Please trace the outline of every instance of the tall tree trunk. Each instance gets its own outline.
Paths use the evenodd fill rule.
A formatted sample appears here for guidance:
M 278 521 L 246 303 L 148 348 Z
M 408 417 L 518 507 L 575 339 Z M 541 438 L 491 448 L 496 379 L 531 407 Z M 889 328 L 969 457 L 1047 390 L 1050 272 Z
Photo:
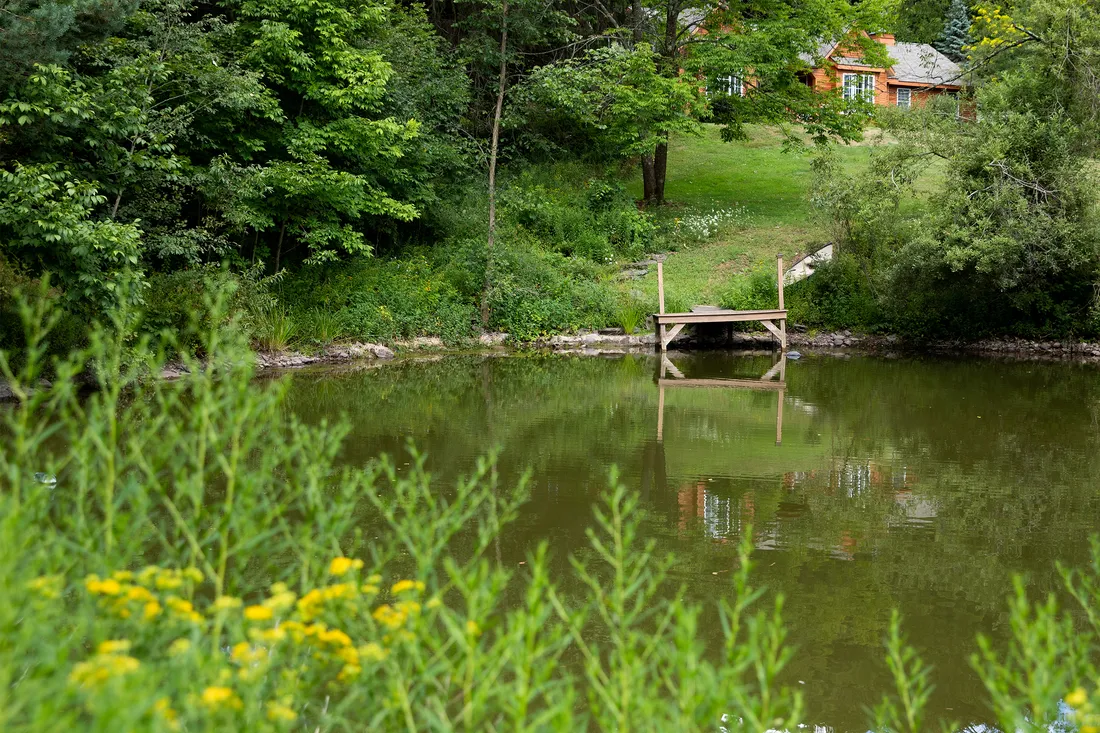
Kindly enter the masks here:
M 643 184 L 643 199 L 646 204 L 651 204 L 658 203 L 656 197 L 656 182 L 655 157 L 651 154 L 644 154 L 641 160 Z
M 673 78 L 680 74 L 678 30 L 682 3 L 678 0 L 665 0 L 665 21 L 664 36 L 661 51 L 662 58 L 660 62 L 664 69 L 658 69 L 663 74 Z M 654 189 L 653 202 L 660 206 L 664 203 L 668 153 L 668 135 L 666 131 L 662 136 L 655 149 L 654 156 Z
M 492 127 L 489 172 L 489 204 L 485 278 L 482 296 L 481 311 L 482 328 L 487 328 L 490 318 L 490 290 L 492 279 L 492 265 L 495 241 L 496 219 L 496 198 L 495 183 L 502 110 L 506 88 L 507 61 L 506 56 L 508 32 L 507 27 L 509 5 L 507 0 L 503 0 L 502 9 L 502 25 L 500 49 L 500 65 L 497 97 Z
M 653 177 L 654 181 L 653 200 L 657 205 L 663 205 L 665 200 L 665 184 L 667 167 L 668 147 L 668 138 L 666 132 L 663 140 L 657 144 L 653 158 Z

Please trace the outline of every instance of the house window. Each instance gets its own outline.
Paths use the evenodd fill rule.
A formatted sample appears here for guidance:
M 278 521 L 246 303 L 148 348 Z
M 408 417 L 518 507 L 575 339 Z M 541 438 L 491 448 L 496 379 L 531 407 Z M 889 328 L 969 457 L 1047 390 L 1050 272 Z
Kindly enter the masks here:
M 896 91 L 896 106 L 903 108 L 909 108 L 911 105 L 911 90 L 907 88 L 898 88 Z
M 847 73 L 843 75 L 843 98 L 849 100 L 854 100 L 860 98 L 870 103 L 874 103 L 875 95 L 875 76 L 872 74 L 849 74 Z
M 743 81 L 741 77 L 734 75 L 721 76 L 716 79 L 716 90 L 720 93 L 727 94 L 730 96 L 743 96 Z

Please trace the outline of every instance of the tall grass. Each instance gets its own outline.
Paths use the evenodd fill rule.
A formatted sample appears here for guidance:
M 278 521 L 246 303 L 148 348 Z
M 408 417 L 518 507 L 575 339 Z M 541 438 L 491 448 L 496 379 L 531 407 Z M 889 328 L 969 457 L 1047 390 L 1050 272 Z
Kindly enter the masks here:
M 336 462 L 347 426 L 339 422 L 310 427 L 284 415 L 285 383 L 254 383 L 245 338 L 232 326 L 202 336 L 205 361 L 189 360 L 189 376 L 171 383 L 150 378 L 165 360 L 131 337 L 126 314 L 92 331 L 87 348 L 54 365 L 52 386 L 42 389 L 49 330 L 58 319 L 44 296 L 23 304 L 27 349 L 17 374 L 0 353 L 0 370 L 19 402 L 0 414 L 0 727 L 4 731 L 449 730 L 795 730 L 804 717 L 801 695 L 778 682 L 792 654 L 782 625 L 782 598 L 765 605 L 750 584 L 752 532 L 747 530 L 728 592 L 716 604 L 724 639 L 718 647 L 703 647 L 703 607 L 686 602 L 668 573 L 672 562 L 641 537 L 638 498 L 612 474 L 589 531 L 590 551 L 571 560 L 571 575 L 554 575 L 550 547 L 543 542 L 517 567 L 502 565 L 495 552 L 500 529 L 517 516 L 527 488 L 499 486 L 491 456 L 453 487 L 434 486 L 419 455 L 400 473 L 388 459 L 353 468 Z M 973 663 L 990 691 L 993 714 L 1004 730 L 1032 730 L 1053 719 L 1065 697 L 1086 731 L 1094 713 L 1100 586 L 1100 550 L 1094 545 L 1094 566 L 1084 573 L 1065 571 L 1067 587 L 1083 608 L 1084 629 L 1050 602 L 1033 604 L 1019 585 L 1012 609 L 1013 644 L 1003 657 L 984 642 Z M 886 649 L 898 692 L 877 709 L 878 730 L 921 730 L 931 674 L 904 640 L 896 619 Z M 97 389 L 84 396 L 77 390 L 79 374 L 93 374 Z M 213 298 L 208 307 L 217 315 L 225 304 Z
M 255 340 L 260 349 L 267 351 L 283 351 L 290 347 L 298 333 L 298 324 L 284 308 L 278 307 L 272 307 L 255 317 Z
M 616 320 L 626 334 L 633 334 L 645 323 L 648 313 L 645 303 L 633 297 L 627 296 L 620 300 L 616 310 Z

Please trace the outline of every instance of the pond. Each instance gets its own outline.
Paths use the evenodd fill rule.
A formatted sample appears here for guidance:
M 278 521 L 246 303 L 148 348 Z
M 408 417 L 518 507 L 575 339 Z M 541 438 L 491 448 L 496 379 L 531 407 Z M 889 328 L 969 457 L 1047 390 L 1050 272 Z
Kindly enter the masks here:
M 1100 369 L 1082 364 L 812 355 L 778 364 L 776 355 L 702 352 L 676 355 L 664 366 L 658 356 L 451 356 L 362 370 L 330 370 L 294 375 L 291 408 L 310 422 L 344 413 L 352 425 L 344 458 L 357 464 L 385 452 L 405 463 L 410 438 L 424 452 L 432 473 L 446 483 L 471 470 L 476 458 L 497 446 L 503 484 L 531 470 L 531 499 L 502 541 L 503 560 L 516 566 L 539 541 L 548 540 L 564 574 L 567 554 L 583 549 L 594 503 L 607 490 L 609 470 L 617 465 L 623 482 L 640 490 L 647 514 L 645 532 L 677 557 L 673 578 L 695 600 L 713 600 L 728 592 L 738 541 L 751 525 L 756 583 L 785 596 L 784 614 L 796 653 L 784 680 L 804 691 L 808 720 L 836 731 L 867 731 L 866 708 L 877 703 L 890 685 L 882 645 L 893 607 L 900 609 L 909 639 L 935 668 L 932 715 L 970 725 L 988 720 L 983 689 L 967 661 L 979 632 L 1003 640 L 1007 630 L 1006 600 L 1014 573 L 1026 573 L 1031 593 L 1059 591 L 1055 561 L 1081 565 L 1088 556 L 1088 536 L 1100 526 Z M 758 383 L 771 370 L 784 389 Z M 713 617 L 714 640 L 722 635 Z

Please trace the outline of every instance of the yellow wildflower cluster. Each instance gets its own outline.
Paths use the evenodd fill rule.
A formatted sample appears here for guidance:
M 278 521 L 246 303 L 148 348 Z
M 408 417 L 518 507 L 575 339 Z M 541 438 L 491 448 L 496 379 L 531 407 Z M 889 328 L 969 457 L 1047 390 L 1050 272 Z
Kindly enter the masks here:
M 381 592 L 382 576 L 356 577 L 352 574 L 363 569 L 363 561 L 337 556 L 328 566 L 329 574 L 341 581 L 309 590 L 300 598 L 283 583 L 272 584 L 268 595 L 249 604 L 237 597 L 222 595 L 198 608 L 190 598 L 202 575 L 195 569 L 173 570 L 151 566 L 139 572 L 120 571 L 104 578 L 92 574 L 85 579 L 85 588 L 112 617 L 133 622 L 165 624 L 166 639 L 158 647 L 166 658 L 208 654 L 206 650 L 228 645 L 228 663 L 201 693 L 186 698 L 192 703 L 211 712 L 226 713 L 244 709 L 243 688 L 233 689 L 238 680 L 247 685 L 258 679 L 278 679 L 277 674 L 307 675 L 326 685 L 346 683 L 361 675 L 364 667 L 384 662 L 391 653 L 389 646 L 397 640 L 416 640 L 409 627 L 420 617 L 425 583 L 415 580 L 399 580 L 388 587 L 392 600 L 371 610 L 373 598 Z M 86 688 L 139 669 L 139 659 L 129 656 L 130 642 L 119 640 L 101 643 L 93 656 L 73 668 L 71 677 L 73 684 Z M 259 701 L 269 721 L 288 725 L 298 719 L 293 698 Z M 383 633 L 377 640 L 358 639 L 335 625 L 351 619 L 365 620 L 368 613 Z M 175 729 L 180 723 L 168 697 L 154 705 L 154 711 L 168 728 Z M 62 588 L 63 578 L 44 578 L 34 581 L 34 589 L 45 596 Z M 206 634 L 225 635 L 208 647 Z M 184 635 L 171 623 L 188 622 Z M 429 609 L 439 605 L 438 598 L 427 601 Z M 476 625 L 466 631 L 476 637 L 480 632 Z
M 292 723 L 297 719 L 297 715 L 293 709 L 288 705 L 284 703 L 274 702 L 269 702 L 267 706 L 267 716 L 268 720 L 278 723 Z
M 329 571 L 332 576 L 342 576 L 353 570 L 359 570 L 363 568 L 364 564 L 362 560 L 358 559 L 352 559 L 340 556 L 333 559 L 330 564 Z
M 74 666 L 69 678 L 71 683 L 82 688 L 97 688 L 112 678 L 120 677 L 135 671 L 140 667 L 139 660 L 126 654 L 130 649 L 130 642 L 125 640 L 103 642 L 97 647 L 96 654 L 89 659 Z
M 173 613 L 173 617 L 192 622 L 198 622 L 202 618 L 194 610 L 190 602 L 171 595 L 162 604 L 153 591 L 178 589 L 187 584 L 200 583 L 204 576 L 195 567 L 182 570 L 160 568 L 156 566 L 149 566 L 136 574 L 130 571 L 117 571 L 106 579 L 92 573 L 85 580 L 85 588 L 92 595 L 100 597 L 101 606 L 120 618 L 127 619 L 135 616 L 149 622 L 161 615 L 166 605 Z
M 211 686 L 204 689 L 201 697 L 201 701 L 204 706 L 213 711 L 228 710 L 240 710 L 243 706 L 241 699 L 231 688 L 223 686 Z
M 391 593 L 396 595 L 411 591 L 423 592 L 425 589 L 425 585 L 422 581 L 402 580 L 394 584 L 391 588 Z
M 170 596 L 166 598 L 165 603 L 175 618 L 195 623 L 201 623 L 203 619 L 202 615 L 197 612 L 190 601 L 174 596 Z
M 414 618 L 420 613 L 421 607 L 417 601 L 398 601 L 394 605 L 384 604 L 376 608 L 372 614 L 374 619 L 391 631 L 404 627 L 410 619 Z
M 324 587 L 312 589 L 297 602 L 298 613 L 302 621 L 308 622 L 318 617 L 326 605 L 336 601 L 353 600 L 359 592 L 353 583 L 340 583 Z
M 1065 702 L 1073 709 L 1071 720 L 1077 724 L 1079 733 L 1100 733 L 1100 713 L 1096 710 L 1084 688 L 1078 687 L 1065 697 Z
M 243 604 L 241 599 L 230 596 L 219 596 L 209 607 L 210 614 L 225 613 L 241 608 Z

